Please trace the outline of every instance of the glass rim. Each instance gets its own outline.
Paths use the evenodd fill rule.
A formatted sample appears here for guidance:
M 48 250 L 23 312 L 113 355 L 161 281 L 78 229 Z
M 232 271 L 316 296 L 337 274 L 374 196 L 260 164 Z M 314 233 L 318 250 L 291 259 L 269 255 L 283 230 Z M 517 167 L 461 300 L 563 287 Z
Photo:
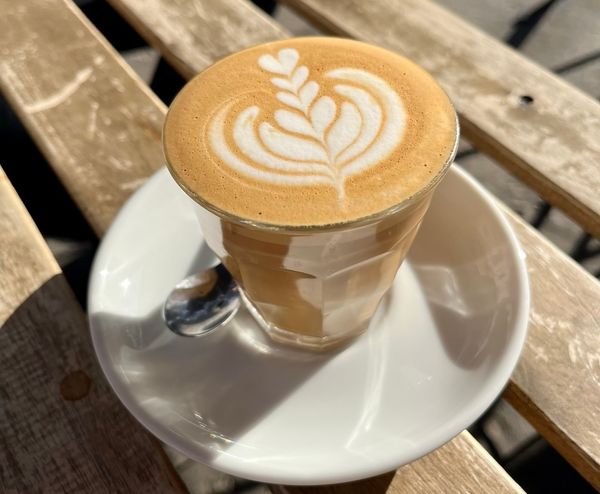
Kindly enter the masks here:
M 321 232 L 341 230 L 368 225 L 398 213 L 412 205 L 437 186 L 453 163 L 458 148 L 459 138 L 459 127 L 458 118 L 456 118 L 456 138 L 450 154 L 436 175 L 422 188 L 415 193 L 396 204 L 375 213 L 346 221 L 326 224 L 290 225 L 263 222 L 241 217 L 223 210 L 207 201 L 187 187 L 177 175 L 174 169 L 170 166 L 168 158 L 165 153 L 166 166 L 175 182 L 195 203 L 224 220 L 256 230 L 276 232 Z
M 341 230 L 368 225 L 395 214 L 407 208 L 416 202 L 423 196 L 436 187 L 443 178 L 453 162 L 457 152 L 460 138 L 460 126 L 458 116 L 454 104 L 445 90 L 438 84 L 439 88 L 446 96 L 454 113 L 455 123 L 454 141 L 449 154 L 441 167 L 436 174 L 425 186 L 403 200 L 380 211 L 346 221 L 324 224 L 289 225 L 263 222 L 242 217 L 224 210 L 212 204 L 187 187 L 170 164 L 168 155 L 164 140 L 165 136 L 164 129 L 170 113 L 173 107 L 173 103 L 181 93 L 177 94 L 169 107 L 165 117 L 161 140 L 166 166 L 175 182 L 192 200 L 205 209 L 221 218 L 233 223 L 257 230 L 276 232 L 323 232 Z

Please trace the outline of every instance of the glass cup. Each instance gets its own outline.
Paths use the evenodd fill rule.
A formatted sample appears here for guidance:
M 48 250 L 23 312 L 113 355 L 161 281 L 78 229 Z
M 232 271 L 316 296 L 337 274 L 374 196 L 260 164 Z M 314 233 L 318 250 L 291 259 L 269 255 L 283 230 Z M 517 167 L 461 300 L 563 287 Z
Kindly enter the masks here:
M 425 187 L 403 202 L 374 215 L 350 222 L 328 226 L 319 225 L 296 227 L 260 223 L 235 216 L 220 210 L 194 194 L 176 178 L 177 184 L 195 200 L 197 213 L 206 243 L 217 255 L 239 285 L 242 297 L 252 315 L 273 340 L 309 349 L 324 350 L 342 344 L 364 332 L 383 297 L 390 287 L 417 233 L 431 200 L 432 194 L 452 162 L 456 149 L 454 148 L 440 172 Z
M 430 203 L 432 195 L 453 160 L 458 138 L 458 123 L 452 105 L 434 80 L 411 62 L 383 49 L 350 40 L 318 37 L 283 40 L 253 47 L 221 60 L 193 80 L 174 101 L 167 117 L 164 139 L 167 164 L 178 185 L 194 200 L 205 240 L 237 282 L 243 298 L 254 318 L 273 340 L 319 351 L 345 342 L 365 331 L 407 254 Z M 272 223 L 279 218 L 291 218 L 291 222 L 303 222 L 301 227 Z M 305 216 L 295 202 L 313 200 Z M 320 214 L 332 210 L 331 224 Z M 406 197 L 410 190 L 411 196 L 394 204 L 392 197 Z M 385 204 L 386 209 L 373 213 L 378 204 Z M 333 192 L 337 192 L 337 203 L 332 203 Z M 349 183 L 351 193 L 344 199 Z

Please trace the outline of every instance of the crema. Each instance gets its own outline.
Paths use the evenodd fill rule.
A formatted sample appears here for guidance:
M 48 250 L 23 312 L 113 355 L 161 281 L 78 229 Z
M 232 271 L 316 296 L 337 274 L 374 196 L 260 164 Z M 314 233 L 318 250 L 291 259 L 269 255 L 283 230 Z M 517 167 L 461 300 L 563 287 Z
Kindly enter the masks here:
M 277 225 L 304 226 L 344 223 L 370 216 L 395 206 L 429 186 L 448 162 L 457 141 L 456 114 L 445 93 L 429 74 L 409 60 L 389 51 L 354 41 L 335 38 L 298 38 L 258 46 L 227 57 L 210 67 L 188 83 L 172 104 L 164 129 L 164 146 L 171 172 L 190 195 L 209 208 L 241 219 Z

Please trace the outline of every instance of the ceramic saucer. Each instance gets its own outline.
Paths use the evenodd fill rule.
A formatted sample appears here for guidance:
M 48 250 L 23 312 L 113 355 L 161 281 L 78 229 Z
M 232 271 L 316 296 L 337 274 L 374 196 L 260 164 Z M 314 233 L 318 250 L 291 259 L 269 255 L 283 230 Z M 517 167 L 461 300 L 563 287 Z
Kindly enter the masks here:
M 312 354 L 270 344 L 245 309 L 218 332 L 202 338 L 178 337 L 167 330 L 161 318 L 161 306 L 170 289 L 185 276 L 216 261 L 205 244 L 188 197 L 180 191 L 164 168 L 151 178 L 124 206 L 100 246 L 91 276 L 89 305 L 92 339 L 101 365 L 116 394 L 130 411 L 151 433 L 191 458 L 240 477 L 278 484 L 323 484 L 350 481 L 388 472 L 439 447 L 474 422 L 502 391 L 518 359 L 526 334 L 529 294 L 524 258 L 513 232 L 487 192 L 455 165 L 439 188 L 419 234 L 389 293 L 384 299 L 368 331 L 345 348 L 326 354 Z

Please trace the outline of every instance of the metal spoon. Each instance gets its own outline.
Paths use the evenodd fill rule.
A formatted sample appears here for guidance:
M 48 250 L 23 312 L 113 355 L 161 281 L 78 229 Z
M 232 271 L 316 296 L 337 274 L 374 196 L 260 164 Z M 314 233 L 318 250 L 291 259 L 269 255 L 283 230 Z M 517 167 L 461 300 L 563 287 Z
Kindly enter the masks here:
M 163 311 L 164 320 L 170 330 L 179 335 L 186 336 L 199 336 L 208 334 L 231 320 L 239 308 L 240 304 L 240 294 L 237 285 L 229 273 L 221 263 L 217 266 L 190 276 L 178 283 L 165 300 Z

